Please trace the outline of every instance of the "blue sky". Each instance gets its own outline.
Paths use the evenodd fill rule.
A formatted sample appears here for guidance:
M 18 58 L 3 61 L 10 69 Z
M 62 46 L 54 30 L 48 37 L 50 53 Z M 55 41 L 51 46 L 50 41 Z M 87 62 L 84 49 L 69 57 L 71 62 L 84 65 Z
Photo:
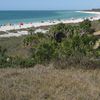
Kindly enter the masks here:
M 87 9 L 96 8 L 100 8 L 100 0 L 0 0 L 0 10 L 69 10 L 69 9 L 71 10 L 76 9 L 74 10 L 81 9 Z

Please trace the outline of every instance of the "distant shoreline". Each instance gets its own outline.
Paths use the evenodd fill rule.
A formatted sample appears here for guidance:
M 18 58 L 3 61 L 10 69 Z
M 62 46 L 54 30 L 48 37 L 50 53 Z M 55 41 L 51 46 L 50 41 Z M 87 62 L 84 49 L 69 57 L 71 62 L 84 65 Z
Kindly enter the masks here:
M 67 24 L 70 23 L 78 23 L 83 21 L 86 19 L 81 18 L 75 19 L 73 18 L 69 20 L 62 20 L 48 21 L 44 22 L 32 23 L 27 23 L 29 24 L 23 23 L 19 25 L 20 24 L 8 25 L 2 26 L 0 27 L 0 31 L 4 31 L 5 32 L 11 30 L 23 29 L 24 28 L 25 29 L 33 27 L 35 28 L 43 26 L 48 26 L 55 25 L 61 23 Z M 89 21 L 99 20 L 100 18 L 100 12 L 96 12 L 82 11 L 78 11 L 76 12 L 84 13 L 88 13 L 95 14 L 95 16 L 86 18 L 87 19 L 91 20 Z M 3 35 L 0 35 L 0 37 L 3 37 Z M 21 34 L 24 35 L 24 34 L 25 33 Z M 25 35 L 27 34 L 26 32 Z M 19 36 L 21 35 L 16 35 Z M 14 36 L 16 36 L 15 34 Z
M 93 9 L 89 10 L 85 10 L 83 11 L 95 12 L 100 12 L 100 9 Z
M 92 11 L 86 10 L 88 11 L 75 11 L 78 12 L 83 13 L 94 14 L 100 15 L 100 12 L 94 11 L 90 10 Z

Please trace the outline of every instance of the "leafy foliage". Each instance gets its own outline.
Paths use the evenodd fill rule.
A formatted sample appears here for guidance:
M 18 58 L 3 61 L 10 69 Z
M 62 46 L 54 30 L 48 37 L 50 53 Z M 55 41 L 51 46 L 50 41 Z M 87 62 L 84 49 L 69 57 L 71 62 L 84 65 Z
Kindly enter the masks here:
M 1 47 L 0 48 L 0 66 L 1 66 L 5 63 L 7 58 L 6 53 L 6 49 L 5 49 Z
M 85 20 L 84 21 L 80 23 L 80 28 L 82 29 L 83 35 L 85 33 L 89 33 L 91 30 L 91 21 L 87 19 Z
M 36 46 L 38 47 L 33 48 L 33 55 L 32 56 L 36 62 L 37 63 L 44 63 L 50 61 L 55 57 L 55 53 L 57 45 L 55 41 L 47 40 L 46 41 L 42 41 L 41 43 Z

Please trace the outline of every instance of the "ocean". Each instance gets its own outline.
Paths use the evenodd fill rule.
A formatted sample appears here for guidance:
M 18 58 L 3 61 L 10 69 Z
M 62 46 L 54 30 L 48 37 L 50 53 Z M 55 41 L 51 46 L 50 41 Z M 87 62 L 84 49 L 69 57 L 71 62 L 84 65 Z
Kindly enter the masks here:
M 84 18 L 92 16 L 94 16 L 94 14 L 81 13 L 79 12 L 74 11 L 70 10 L 72 11 L 67 10 L 65 11 L 66 10 L 62 11 L 58 10 L 60 11 L 56 11 L 52 10 L 54 11 L 0 11 L 0 24 L 5 24 L 9 23 L 16 24 L 22 22 L 28 23 L 31 22 L 38 22 L 52 20 L 68 19 L 75 18 L 75 19 L 78 18 Z

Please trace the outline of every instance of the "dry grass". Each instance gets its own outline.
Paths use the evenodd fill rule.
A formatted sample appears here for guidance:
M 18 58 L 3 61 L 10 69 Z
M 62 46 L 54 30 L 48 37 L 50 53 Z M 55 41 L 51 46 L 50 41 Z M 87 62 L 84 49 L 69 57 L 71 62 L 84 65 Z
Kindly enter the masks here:
M 0 38 L 0 46 L 2 46 L 2 47 L 7 49 L 7 54 L 10 56 L 18 56 L 24 58 L 28 58 L 26 57 L 30 56 L 30 49 L 29 48 L 25 48 L 23 45 L 23 41 L 26 36 L 20 36 L 22 37 L 18 37 L 4 38 Z
M 100 31 L 100 22 L 98 21 L 92 21 L 92 28 L 96 30 L 94 31 Z
M 7 34 L 6 32 L 2 31 L 0 31 L 0 35 Z
M 0 69 L 0 100 L 100 100 L 100 70 L 88 70 L 74 69 L 58 70 L 51 67 L 46 67 L 38 65 L 34 68 L 28 69 Z

